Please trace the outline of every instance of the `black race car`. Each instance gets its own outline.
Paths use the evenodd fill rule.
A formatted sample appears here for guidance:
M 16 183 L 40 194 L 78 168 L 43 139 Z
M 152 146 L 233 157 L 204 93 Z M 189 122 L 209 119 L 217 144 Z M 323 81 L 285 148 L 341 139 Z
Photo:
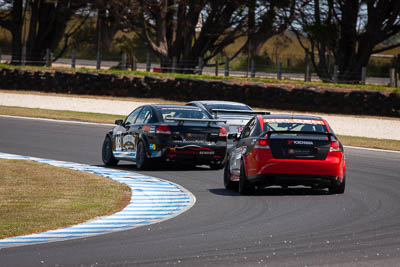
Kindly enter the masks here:
M 114 124 L 118 125 L 106 134 L 102 149 L 102 159 L 105 165 L 115 165 L 121 160 L 127 160 L 136 162 L 137 169 L 145 169 L 151 166 L 155 160 L 172 161 L 177 161 L 186 163 L 192 165 L 208 165 L 213 169 L 219 169 L 223 167 L 227 146 L 227 133 L 224 127 L 217 124 L 224 121 L 214 119 L 211 115 L 204 110 L 198 107 L 171 105 L 145 105 L 137 108 L 123 120 L 116 120 Z

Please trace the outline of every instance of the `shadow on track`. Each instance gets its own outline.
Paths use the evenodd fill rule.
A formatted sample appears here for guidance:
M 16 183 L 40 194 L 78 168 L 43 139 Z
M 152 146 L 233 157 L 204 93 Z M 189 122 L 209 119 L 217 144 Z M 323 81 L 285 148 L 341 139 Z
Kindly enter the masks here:
M 210 171 L 209 167 L 204 165 L 200 166 L 195 166 L 188 164 L 181 164 L 169 163 L 155 164 L 148 169 L 142 170 L 137 169 L 135 164 L 131 163 L 128 163 L 124 164 L 119 164 L 115 166 L 97 165 L 94 166 L 113 169 L 129 171 L 138 172 L 143 172 L 162 171 Z
M 262 196 L 294 196 L 315 195 L 329 195 L 328 191 L 321 189 L 314 189 L 303 187 L 282 188 L 280 187 L 269 187 L 255 190 L 252 194 L 243 197 Z M 215 189 L 209 189 L 210 192 L 217 195 L 226 196 L 242 196 L 238 192 L 221 188 Z

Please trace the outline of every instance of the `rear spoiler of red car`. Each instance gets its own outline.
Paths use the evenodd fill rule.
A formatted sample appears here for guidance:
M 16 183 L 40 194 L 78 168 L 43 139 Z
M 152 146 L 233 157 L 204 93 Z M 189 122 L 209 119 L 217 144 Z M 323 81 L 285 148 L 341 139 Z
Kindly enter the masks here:
M 252 114 L 257 115 L 268 115 L 272 114 L 268 111 L 262 111 L 244 110 L 240 110 L 222 109 L 211 109 L 210 111 L 213 113 L 233 113 L 237 114 L 252 115 Z
M 185 121 L 198 122 L 208 122 L 208 126 L 213 122 L 221 122 L 226 123 L 226 120 L 210 119 L 204 119 L 186 118 L 179 118 L 167 117 L 163 120 L 169 120 L 178 121 L 178 124 L 182 126 Z
M 336 136 L 332 133 L 328 132 L 323 132 L 305 131 L 265 131 L 259 136 L 264 136 L 268 138 L 270 138 L 271 134 L 283 134 L 287 133 L 292 134 L 294 133 L 299 134 L 310 134 L 321 135 L 325 135 L 329 137 L 330 138 Z

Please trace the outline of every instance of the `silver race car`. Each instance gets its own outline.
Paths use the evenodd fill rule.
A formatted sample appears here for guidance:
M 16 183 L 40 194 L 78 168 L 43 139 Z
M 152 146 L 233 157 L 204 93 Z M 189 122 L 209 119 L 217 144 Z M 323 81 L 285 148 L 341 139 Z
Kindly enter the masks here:
M 268 115 L 271 113 L 267 111 L 256 111 L 247 105 L 242 103 L 229 101 L 205 100 L 200 101 L 191 101 L 185 105 L 196 106 L 202 108 L 208 111 L 215 119 L 219 119 L 226 120 L 226 128 L 228 135 L 228 147 L 230 147 L 233 142 L 231 137 L 236 134 L 239 135 L 248 121 L 256 115 Z

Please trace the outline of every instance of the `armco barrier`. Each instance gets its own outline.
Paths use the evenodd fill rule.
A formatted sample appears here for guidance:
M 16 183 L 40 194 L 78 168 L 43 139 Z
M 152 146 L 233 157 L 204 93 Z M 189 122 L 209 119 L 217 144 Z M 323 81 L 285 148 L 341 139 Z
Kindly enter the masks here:
M 252 82 L 220 81 L 185 78 L 159 78 L 148 76 L 121 75 L 98 73 L 50 71 L 37 71 L 3 68 L 0 72 L 0 89 L 17 90 L 27 90 L 47 92 L 95 95 L 127 96 L 143 98 L 161 98 L 171 100 L 184 101 L 209 99 L 239 101 L 255 107 L 302 111 L 383 116 L 400 117 L 400 93 L 396 92 L 391 93 L 374 91 L 324 88 L 300 85 L 272 85 Z

